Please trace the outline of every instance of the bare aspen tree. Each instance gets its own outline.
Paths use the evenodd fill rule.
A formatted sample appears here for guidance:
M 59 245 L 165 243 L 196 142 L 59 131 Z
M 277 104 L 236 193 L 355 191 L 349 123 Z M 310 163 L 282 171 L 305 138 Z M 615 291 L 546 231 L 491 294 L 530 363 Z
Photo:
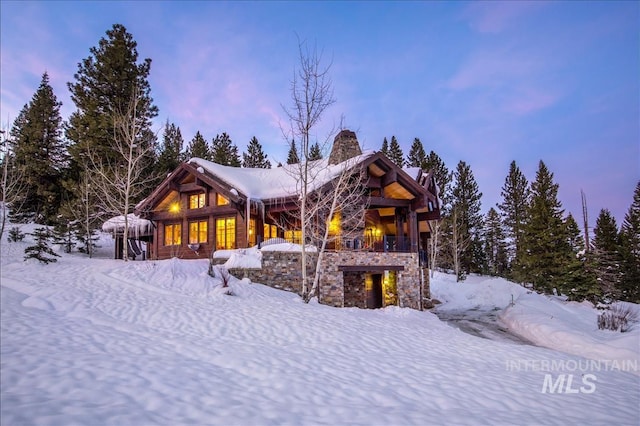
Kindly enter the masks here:
M 6 223 L 7 213 L 7 208 L 10 206 L 15 208 L 19 208 L 15 203 L 24 199 L 19 196 L 26 186 L 23 177 L 23 173 L 21 169 L 12 164 L 14 160 L 9 148 L 8 133 L 4 130 L 0 130 L 0 133 L 3 137 L 1 142 L 2 154 L 2 175 L 0 184 L 0 188 L 2 199 L 2 209 L 0 221 L 0 243 L 1 243 Z
M 97 206 L 99 210 L 106 214 L 123 216 L 123 260 L 128 261 L 129 214 L 135 206 L 133 201 L 140 198 L 146 189 L 146 186 L 154 181 L 155 176 L 145 168 L 144 161 L 153 150 L 153 144 L 145 144 L 141 137 L 141 121 L 138 115 L 138 108 L 140 101 L 138 94 L 134 93 L 125 111 L 120 111 L 114 115 L 113 151 L 115 160 L 108 159 L 104 161 L 95 153 L 88 149 L 87 156 L 90 162 L 89 179 L 92 190 L 96 194 Z
M 301 235 L 302 296 L 304 300 L 308 300 L 309 289 L 306 266 L 307 262 L 306 244 L 312 218 L 308 213 L 307 209 L 310 190 L 320 171 L 316 162 L 309 162 L 312 139 L 312 130 L 318 125 L 325 110 L 335 102 L 329 72 L 330 65 L 326 67 L 321 66 L 321 56 L 314 47 L 311 51 L 304 42 L 299 42 L 299 68 L 295 70 L 291 85 L 291 96 L 292 104 L 289 108 L 283 107 L 289 121 L 290 131 L 283 131 L 286 140 L 295 139 L 298 143 L 298 163 L 293 165 L 291 169 L 297 182 L 299 213 L 299 220 Z
M 437 265 L 437 261 L 440 256 L 440 247 L 439 243 L 441 223 L 440 220 L 428 220 L 429 227 L 431 231 L 431 236 L 428 241 L 429 249 L 429 262 L 430 274 L 433 279 L 435 271 Z
M 591 252 L 589 231 L 588 218 L 587 203 L 586 196 L 583 190 L 581 190 L 582 209 L 583 219 L 584 235 L 585 249 L 586 253 Z
M 461 229 L 463 225 L 460 223 L 459 210 L 458 206 L 454 206 L 451 215 L 451 252 L 453 268 L 456 275 L 456 281 L 458 282 L 462 281 L 461 270 L 461 256 L 469 246 L 471 242 L 471 240 L 465 232 Z
M 363 235 L 366 209 L 368 204 L 365 191 L 366 169 L 360 166 L 354 166 L 354 160 L 347 160 L 341 164 L 332 167 L 340 167 L 339 174 L 328 184 L 323 189 L 315 191 L 310 197 L 307 210 L 308 216 L 315 219 L 309 222 L 309 235 L 317 247 L 318 253 L 314 279 L 312 287 L 304 299 L 306 303 L 316 294 L 321 276 L 320 270 L 325 252 L 330 243 L 337 247 L 344 243 L 355 244 L 355 238 Z

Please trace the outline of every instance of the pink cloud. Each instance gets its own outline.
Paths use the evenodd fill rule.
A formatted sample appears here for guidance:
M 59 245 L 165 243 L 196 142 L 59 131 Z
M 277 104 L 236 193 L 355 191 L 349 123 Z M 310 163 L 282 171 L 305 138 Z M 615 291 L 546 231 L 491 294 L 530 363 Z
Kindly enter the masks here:
M 557 102 L 561 97 L 561 93 L 552 93 L 549 91 L 540 90 L 533 88 L 528 88 L 516 91 L 513 98 L 505 102 L 503 106 L 505 111 L 519 115 L 526 115 L 551 106 Z
M 463 13 L 463 17 L 469 21 L 472 28 L 481 33 L 499 33 L 515 24 L 521 16 L 526 15 L 545 5 L 545 3 L 540 1 L 497 1 L 493 2 L 487 1 L 482 2 L 478 1 L 470 4 Z

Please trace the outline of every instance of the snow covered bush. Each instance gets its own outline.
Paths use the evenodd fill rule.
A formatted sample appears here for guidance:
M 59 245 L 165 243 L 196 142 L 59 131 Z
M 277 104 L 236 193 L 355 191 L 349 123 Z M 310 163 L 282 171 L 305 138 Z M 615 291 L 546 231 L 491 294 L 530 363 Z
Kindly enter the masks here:
M 624 332 L 630 331 L 639 320 L 638 311 L 628 304 L 616 303 L 612 305 L 604 312 L 598 316 L 598 328 L 600 329 Z
M 221 280 L 223 289 L 225 288 L 224 294 L 229 295 L 233 295 L 233 293 L 229 287 L 229 284 L 232 276 L 229 272 L 227 268 L 218 265 L 212 267 L 209 274 L 214 278 Z

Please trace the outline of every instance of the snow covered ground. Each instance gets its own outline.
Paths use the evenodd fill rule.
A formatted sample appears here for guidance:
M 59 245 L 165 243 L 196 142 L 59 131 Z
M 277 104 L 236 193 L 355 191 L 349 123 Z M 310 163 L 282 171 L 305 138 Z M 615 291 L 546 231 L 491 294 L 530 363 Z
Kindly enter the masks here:
M 304 305 L 296 295 L 249 282 L 231 280 L 232 296 L 225 295 L 220 282 L 207 276 L 207 262 L 178 260 L 122 262 L 109 259 L 112 252 L 105 239 L 99 258 L 90 260 L 79 254 L 64 255 L 50 266 L 22 260 L 25 242 L 1 245 L 1 284 L 0 421 L 1 425 L 44 424 L 61 425 L 218 424 L 229 425 L 332 424 L 402 425 L 417 424 L 640 424 L 640 377 L 637 372 L 613 367 L 579 369 L 586 356 L 603 360 L 618 359 L 624 365 L 638 362 L 638 331 L 628 333 L 598 332 L 587 309 L 523 293 L 514 294 L 515 305 L 502 314 L 503 321 L 547 348 L 489 340 L 466 334 L 440 321 L 433 313 L 391 307 L 379 310 L 339 309 L 312 303 Z M 461 286 L 442 274 L 433 281 L 433 295 L 446 302 L 440 309 L 509 306 L 512 292 L 520 288 L 504 281 L 473 279 Z M 570 337 L 585 347 L 578 355 L 556 342 Z M 563 323 L 575 315 L 578 326 L 566 329 L 543 317 L 550 312 Z M 543 325 L 552 325 L 552 336 L 545 340 Z M 551 310 L 535 315 L 536 310 L 548 304 Z

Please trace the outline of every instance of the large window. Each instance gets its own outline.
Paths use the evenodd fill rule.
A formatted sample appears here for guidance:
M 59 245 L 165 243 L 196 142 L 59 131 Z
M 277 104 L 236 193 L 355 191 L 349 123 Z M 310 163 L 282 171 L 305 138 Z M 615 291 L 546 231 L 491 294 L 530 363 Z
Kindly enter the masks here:
M 302 234 L 301 230 L 286 230 L 284 233 L 284 238 L 289 242 L 300 244 L 301 242 Z
M 224 206 L 229 204 L 230 203 L 229 199 L 219 193 L 217 193 L 216 196 L 216 205 L 220 206 Z
M 205 207 L 206 202 L 205 204 L 206 195 L 205 193 L 202 193 L 198 194 L 193 194 L 189 196 L 189 209 L 196 209 Z
M 271 238 L 277 238 L 277 226 L 272 224 L 267 224 L 265 223 L 263 227 L 264 237 L 265 241 Z
M 234 249 L 236 242 L 236 221 L 234 217 L 227 218 L 222 218 L 216 219 L 216 249 Z
M 189 222 L 189 244 L 207 243 L 207 236 L 208 224 L 207 220 L 202 220 L 198 221 Z
M 248 237 L 249 243 L 249 247 L 255 246 L 257 244 L 256 225 L 256 219 L 250 219 L 249 224 L 249 239 Z
M 164 240 L 165 246 L 181 245 L 181 224 L 165 224 L 164 229 Z

